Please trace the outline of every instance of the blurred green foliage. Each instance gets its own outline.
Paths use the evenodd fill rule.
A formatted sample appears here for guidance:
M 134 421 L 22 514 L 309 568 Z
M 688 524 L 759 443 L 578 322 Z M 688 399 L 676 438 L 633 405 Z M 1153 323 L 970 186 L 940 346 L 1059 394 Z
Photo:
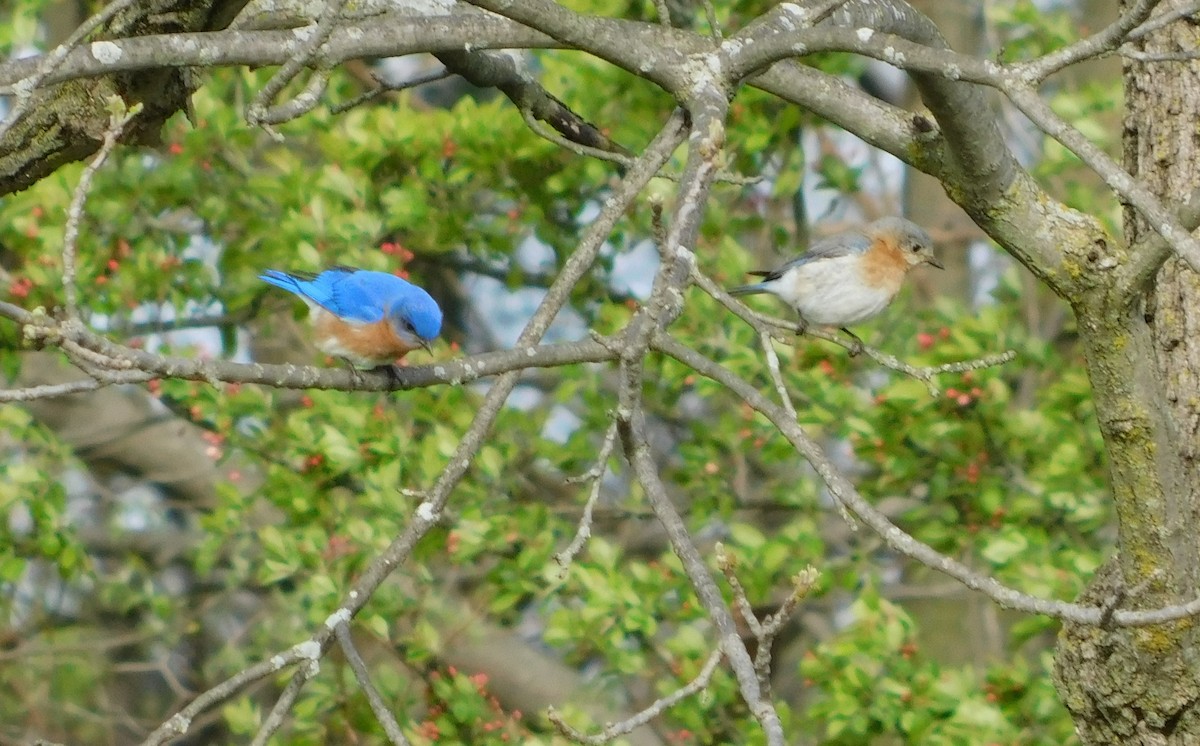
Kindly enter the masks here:
M 106 688 L 123 678 L 120 657 L 70 653 L 119 628 L 135 636 L 136 655 L 203 639 L 206 652 L 187 687 L 197 692 L 308 636 L 337 605 L 351 582 L 405 526 L 420 497 L 441 470 L 481 401 L 478 387 L 438 387 L 393 396 L 312 391 L 300 396 L 263 388 L 165 381 L 150 390 L 175 413 L 209 430 L 216 458 L 243 457 L 262 485 L 222 484 L 217 504 L 187 517 L 203 537 L 178 560 L 191 579 L 184 591 L 166 582 L 150 557 L 95 556 L 67 509 L 64 474 L 82 469 L 64 445 L 17 406 L 0 406 L 0 618 L 39 653 L 0 668 L 0 719 L 74 742 L 101 742 Z M 176 117 L 158 150 L 120 151 L 96 177 L 79 243 L 81 300 L 96 318 L 121 317 L 140 305 L 250 313 L 270 290 L 254 277 L 264 267 L 311 269 L 339 263 L 389 270 L 398 268 L 395 244 L 411 252 L 415 280 L 454 270 L 455 252 L 505 259 L 530 235 L 547 245 L 560 265 L 576 244 L 586 207 L 603 198 L 616 175 L 611 165 L 576 157 L 531 134 L 505 99 L 466 97 L 449 110 L 429 107 L 411 93 L 335 116 L 320 110 L 281 127 L 282 143 L 244 125 L 241 106 L 272 72 L 214 71 L 194 99 L 195 125 Z M 448 670 L 438 654 L 456 641 L 445 597 L 449 587 L 498 625 L 537 619 L 538 641 L 571 666 L 598 672 L 591 684 L 599 698 L 624 692 L 631 679 L 661 697 L 695 676 L 715 643 L 712 629 L 671 552 L 659 541 L 634 546 L 623 538 L 654 523 L 619 458 L 612 458 L 595 535 L 563 574 L 554 558 L 572 538 L 588 486 L 562 487 L 563 478 L 590 469 L 616 399 L 603 370 L 581 367 L 546 373 L 543 401 L 530 410 L 506 409 L 451 505 L 452 514 L 378 592 L 354 626 L 396 657 L 372 673 L 414 743 L 564 743 L 538 714 L 505 712 L 479 673 Z M 943 303 L 920 309 L 906 297 L 859 335 L 912 364 L 931 365 L 1015 349 L 1019 358 L 1005 367 L 942 377 L 943 395 L 932 399 L 924 385 L 808 337 L 778 348 L 804 429 L 854 462 L 857 488 L 871 500 L 904 499 L 898 523 L 926 544 L 1028 592 L 1068 599 L 1078 594 L 1111 545 L 1104 456 L 1079 355 L 1069 338 L 1043 340 L 1027 331 L 1015 269 L 1007 271 L 988 305 L 974 309 Z M 1031 618 L 1011 628 L 1006 656 L 983 668 L 943 663 L 917 641 L 922 621 L 890 598 L 887 578 L 913 571 L 862 530 L 848 540 L 818 480 L 767 422 L 719 386 L 669 359 L 649 359 L 645 398 L 672 449 L 662 454 L 664 474 L 707 558 L 717 539 L 739 560 L 738 575 L 752 602 L 770 610 L 788 594 L 791 576 L 811 562 L 822 575 L 804 610 L 838 620 L 826 636 L 792 635 L 801 662 L 778 655 L 775 673 L 786 730 L 805 743 L 1070 743 L 1073 729 L 1048 680 L 1050 622 Z M 781 177 L 765 186 L 718 185 L 696 250 L 701 269 L 730 284 L 755 264 L 746 247 L 786 251 L 795 227 L 777 222 L 801 184 L 799 134 L 811 117 L 756 91 L 744 91 L 731 110 L 730 166 L 751 175 L 778 163 Z M 65 211 L 82 166 L 75 165 L 0 203 L 0 243 L 21 260 L 0 297 L 30 307 L 61 304 L 59 255 Z M 544 84 L 580 113 L 635 150 L 651 138 L 673 105 L 659 90 L 581 54 L 537 54 Z M 381 731 L 343 660 L 331 655 L 304 692 L 278 743 L 381 742 Z M 760 388 L 772 391 L 754 332 L 694 288 L 672 333 Z M 729 673 L 721 668 L 707 691 L 668 712 L 662 728 L 676 743 L 757 743 L 760 737 Z M 1056 14 L 1032 14 L 1029 4 L 1002 4 L 1006 57 L 1024 59 L 1070 41 L 1072 28 Z M 597 330 L 614 330 L 630 318 L 633 304 L 607 303 L 608 263 L 577 289 L 578 308 Z M 1058 96 L 1055 107 L 1088 131 L 1091 114 L 1116 107 L 1114 88 L 1096 86 Z M 222 726 L 237 736 L 255 732 L 270 702 L 237 697 L 220 711 Z M 617 227 L 606 262 L 650 235 L 650 212 L 644 201 Z M 816 169 L 823 183 L 848 194 L 861 190 L 862 168 L 826 154 Z M 22 2 L 0 32 L 2 49 L 30 41 L 39 3 Z M 151 727 L 179 706 L 172 694 L 150 689 L 134 719 Z M 652 3 L 580 2 L 590 12 L 653 18 Z M 770 4 L 736 3 L 718 7 L 721 24 L 734 29 Z M 1052 145 L 1033 170 L 1050 181 L 1074 165 Z M 548 423 L 565 408 L 580 421 L 565 437 L 550 437 Z M 1067 195 L 1076 206 L 1104 214 L 1112 207 L 1080 188 Z M 346 100 L 360 90 L 350 78 L 335 76 L 329 98 Z M 230 609 L 241 593 L 264 604 L 247 620 Z M 852 75 L 854 62 L 832 55 L 820 64 Z M 47 604 L 50 588 L 65 588 L 75 604 Z M 581 727 L 588 719 L 582 701 L 566 715 Z M 238 335 L 226 330 L 223 352 L 232 353 Z

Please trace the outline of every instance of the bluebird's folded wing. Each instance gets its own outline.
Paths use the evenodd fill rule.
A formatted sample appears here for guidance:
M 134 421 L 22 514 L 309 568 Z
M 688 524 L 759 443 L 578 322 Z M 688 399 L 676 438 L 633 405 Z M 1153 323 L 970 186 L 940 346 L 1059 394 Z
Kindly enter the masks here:
M 748 272 L 750 275 L 762 277 L 767 281 L 779 279 L 790 269 L 816 260 L 836 258 L 853 254 L 861 254 L 867 251 L 871 244 L 871 239 L 860 231 L 854 230 L 829 236 L 814 243 L 802 254 L 790 260 L 774 270 L 759 270 Z
M 310 273 L 266 270 L 258 277 L 266 282 L 298 295 L 308 303 L 325 309 L 342 319 L 366 323 L 376 322 L 382 319 L 389 303 L 397 293 L 398 287 L 395 283 L 410 284 L 397 277 L 381 272 L 366 272 L 348 267 L 336 267 L 314 275 Z

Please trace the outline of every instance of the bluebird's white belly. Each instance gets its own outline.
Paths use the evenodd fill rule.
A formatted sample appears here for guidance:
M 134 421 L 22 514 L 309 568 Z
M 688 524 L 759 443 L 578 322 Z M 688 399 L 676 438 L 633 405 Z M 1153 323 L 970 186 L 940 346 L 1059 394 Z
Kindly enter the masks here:
M 899 281 L 878 286 L 865 283 L 860 273 L 857 258 L 848 256 L 825 259 L 802 264 L 790 269 L 779 279 L 765 284 L 769 290 L 795 309 L 805 321 L 812 324 L 834 326 L 850 326 L 874 317 L 887 307 L 895 297 L 900 287 Z

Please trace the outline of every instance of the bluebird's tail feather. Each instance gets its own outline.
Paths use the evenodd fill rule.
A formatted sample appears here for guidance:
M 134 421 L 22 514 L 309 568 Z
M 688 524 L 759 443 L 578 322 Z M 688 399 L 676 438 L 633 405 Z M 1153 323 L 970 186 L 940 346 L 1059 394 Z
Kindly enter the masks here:
M 258 278 L 272 285 L 294 293 L 299 292 L 298 280 L 310 279 L 296 274 L 269 269 L 258 276 Z
M 734 296 L 741 296 L 769 292 L 764 283 L 756 283 L 754 284 L 744 285 L 731 288 L 727 291 Z

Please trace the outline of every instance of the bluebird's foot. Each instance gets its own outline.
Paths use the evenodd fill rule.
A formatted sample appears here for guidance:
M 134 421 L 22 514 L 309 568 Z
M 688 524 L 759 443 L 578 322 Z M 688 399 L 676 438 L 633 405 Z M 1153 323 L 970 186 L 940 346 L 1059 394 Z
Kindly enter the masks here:
M 371 369 L 371 373 L 386 373 L 390 384 L 395 385 L 401 384 L 402 380 L 399 366 L 392 364 L 384 364 Z
M 808 328 L 808 322 L 804 319 L 802 317 L 798 317 L 798 320 L 795 332 L 795 334 L 797 337 L 805 334 Z
M 851 338 L 853 343 L 848 349 L 850 357 L 854 357 L 862 353 L 866 347 L 863 342 L 856 334 L 843 327 L 839 329 Z
M 355 387 L 361 386 L 363 379 L 361 373 L 351 361 L 346 358 L 339 357 L 338 359 L 344 364 L 350 373 L 352 382 Z
M 383 366 L 388 374 L 389 380 L 392 384 L 397 386 L 403 382 L 399 366 L 395 364 L 388 364 L 390 365 Z

